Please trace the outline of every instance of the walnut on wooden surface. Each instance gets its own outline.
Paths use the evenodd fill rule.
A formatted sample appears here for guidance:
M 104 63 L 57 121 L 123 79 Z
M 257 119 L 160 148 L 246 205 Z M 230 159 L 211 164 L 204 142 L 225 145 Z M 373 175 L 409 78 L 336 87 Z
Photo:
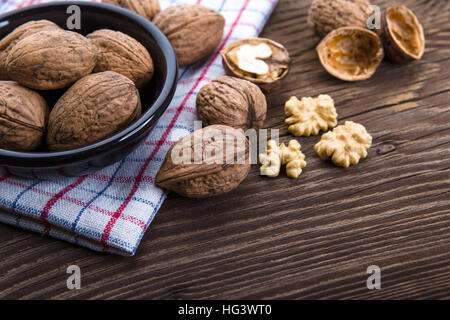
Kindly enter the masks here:
M 158 0 L 102 0 L 102 2 L 119 6 L 135 12 L 148 19 L 152 20 L 156 14 L 158 14 L 161 10 L 160 5 Z
M 308 97 L 304 97 L 300 100 L 296 97 L 291 97 L 285 104 L 285 113 L 288 118 L 285 119 L 285 123 L 289 125 L 288 131 L 295 136 L 304 136 L 317 135 L 320 130 L 325 130 L 337 126 L 337 113 L 335 108 L 333 99 L 328 95 L 320 95 L 316 98 Z
M 367 157 L 367 151 L 370 147 L 372 142 L 372 136 L 366 131 L 365 127 L 360 124 L 350 121 L 346 121 L 344 125 L 340 125 L 328 132 L 322 135 L 321 139 L 314 147 L 316 152 L 323 161 L 329 158 L 336 165 L 346 168 L 352 165 L 358 164 L 360 159 Z
M 186 66 L 197 62 L 209 55 L 215 50 L 220 43 L 222 39 L 225 20 L 222 15 L 208 8 L 198 5 L 185 5 L 179 5 L 171 6 L 156 15 L 153 22 L 167 37 L 171 43 L 176 53 L 178 62 L 180 66 Z
M 293 178 L 298 178 L 302 172 L 302 169 L 306 166 L 305 155 L 300 151 L 301 147 L 300 143 L 296 140 L 290 140 L 287 147 L 284 143 L 280 143 L 281 159 L 281 164 L 286 166 L 286 173 L 288 177 Z
M 47 142 L 49 149 L 54 151 L 73 149 L 89 145 L 111 136 L 124 129 L 138 118 L 141 113 L 141 105 L 138 91 L 133 82 L 125 76 L 112 71 L 106 71 L 85 76 L 68 89 L 64 95 L 59 99 L 50 113 L 48 127 Z
M 48 117 L 49 109 L 45 100 L 39 94 L 12 81 L 0 81 L 0 148 L 18 151 L 31 151 L 36 149 L 41 145 L 44 135 Z
M 15 29 L 0 41 L 0 80 L 9 80 L 9 77 L 7 73 L 6 64 L 7 58 L 15 44 L 26 37 L 38 32 L 45 30 L 54 29 L 60 29 L 59 26 L 52 22 L 47 20 L 39 20 L 35 21 L 31 21 L 20 26 Z
M 286 165 L 286 173 L 289 178 L 298 178 L 302 172 L 302 170 L 306 165 L 305 156 L 301 151 L 301 144 L 296 140 L 290 140 L 287 147 L 283 142 L 278 147 L 274 140 L 269 140 L 267 143 L 267 149 L 266 153 L 259 153 L 259 161 L 261 165 L 260 170 L 260 174 L 270 177 L 277 177 L 280 172 L 281 165 Z
M 373 75 L 384 57 L 383 50 L 380 38 L 374 32 L 358 27 L 343 27 L 332 31 L 320 42 L 316 49 L 321 63 L 326 70 L 332 75 L 342 80 L 349 81 L 356 81 L 368 79 Z
M 266 116 L 267 105 L 265 96 L 261 91 L 258 86 L 248 81 L 228 76 L 224 76 L 214 80 L 201 88 L 197 96 L 196 103 L 197 113 L 199 117 L 205 125 L 216 124 L 222 124 L 245 130 L 252 128 L 258 129 L 262 126 Z
M 403 5 L 389 7 L 382 17 L 379 33 L 382 39 L 386 55 L 390 60 L 396 63 L 403 63 L 421 59 L 425 50 L 425 38 L 423 28 L 419 21 L 412 11 Z
M 28 36 L 17 42 L 9 54 L 6 62 L 7 72 L 9 77 L 23 85 L 33 89 L 46 90 L 65 88 L 75 81 L 88 74 L 92 71 L 96 63 L 97 50 L 90 40 L 78 33 L 59 29 L 51 29 L 38 32 Z
M 357 26 L 365 29 L 370 14 L 367 10 L 370 5 L 370 2 L 366 0 L 313 0 L 309 12 L 307 22 L 310 27 L 320 36 L 324 36 L 333 30 L 341 27 L 350 26 Z
M 127 77 L 133 81 L 137 88 L 141 88 L 150 81 L 153 75 L 154 71 L 153 61 L 148 51 L 143 45 L 133 38 L 121 32 L 105 29 L 100 29 L 86 36 L 96 45 L 98 53 L 97 56 L 97 62 L 93 72 L 113 71 L 117 72 Z
M 289 69 L 290 59 L 288 51 L 280 44 L 269 39 L 261 38 L 251 38 L 241 40 L 231 43 L 228 47 L 221 51 L 222 61 L 225 70 L 228 75 L 238 77 L 252 82 L 260 86 L 263 90 L 268 91 L 279 83 L 287 74 Z
M 170 148 L 156 177 L 156 185 L 162 188 L 174 191 L 182 196 L 194 198 L 199 198 L 215 196 L 229 192 L 236 188 L 247 176 L 250 170 L 249 151 L 249 143 L 242 131 L 228 126 L 220 125 L 212 125 L 196 131 L 180 140 Z

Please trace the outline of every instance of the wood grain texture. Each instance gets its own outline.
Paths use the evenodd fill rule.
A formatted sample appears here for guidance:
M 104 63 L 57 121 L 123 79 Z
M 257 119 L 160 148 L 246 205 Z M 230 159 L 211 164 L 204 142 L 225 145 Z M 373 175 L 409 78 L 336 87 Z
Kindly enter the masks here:
M 342 82 L 327 74 L 320 65 L 314 49 L 319 39 L 305 26 L 309 1 L 281 0 L 262 35 L 285 44 L 293 58 L 291 72 L 283 86 L 268 95 L 269 112 L 265 127 L 280 129 L 282 142 L 291 139 L 284 124 L 283 104 L 291 96 L 329 94 L 335 99 L 340 121 L 351 120 L 364 124 L 374 139 L 368 158 L 350 169 L 341 169 L 319 159 L 312 148 L 320 137 L 299 138 L 308 164 L 298 181 L 283 176 L 273 180 L 259 176 L 258 167 L 253 165 L 250 175 L 238 189 L 225 196 L 212 199 L 192 200 L 170 194 L 147 232 L 135 257 L 125 258 L 100 254 L 59 241 L 6 226 L 0 225 L 0 298 L 16 299 L 115 298 L 192 299 L 219 298 L 357 299 L 450 298 L 450 8 L 448 0 L 407 0 L 401 1 L 418 15 L 426 32 L 426 52 L 422 60 L 405 65 L 396 65 L 385 61 L 370 80 L 354 83 Z M 82 290 L 66 290 L 66 267 L 72 264 L 80 265 L 82 272 Z M 381 266 L 382 290 L 366 289 L 366 268 L 373 264 Z M 392 1 L 373 1 L 384 7 Z

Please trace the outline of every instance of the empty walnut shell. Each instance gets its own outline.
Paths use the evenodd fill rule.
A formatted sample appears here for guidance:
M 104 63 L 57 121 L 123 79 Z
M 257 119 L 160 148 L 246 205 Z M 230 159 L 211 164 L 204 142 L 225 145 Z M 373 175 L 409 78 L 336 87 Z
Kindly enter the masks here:
M 171 43 L 176 53 L 178 62 L 180 66 L 184 66 L 192 64 L 199 61 L 212 53 L 220 43 L 222 38 L 225 21 L 222 15 L 208 8 L 198 5 L 175 5 L 167 8 L 154 17 L 153 22 L 167 37 Z
M 196 105 L 198 115 L 205 125 L 218 124 L 222 124 L 245 130 L 249 128 L 254 128 L 256 129 L 261 128 L 266 117 L 267 105 L 265 96 L 261 91 L 258 86 L 248 81 L 228 76 L 224 76 L 214 80 L 201 88 L 197 96 Z
M 367 79 L 373 75 L 383 58 L 383 49 L 380 39 L 374 32 L 358 27 L 343 27 L 330 32 L 320 43 L 316 49 L 321 63 L 328 72 L 339 79 L 347 81 L 355 81 Z
M 112 71 L 117 72 L 127 77 L 133 81 L 137 88 L 141 88 L 150 81 L 154 72 L 154 67 L 152 59 L 148 51 L 143 45 L 133 38 L 121 32 L 105 29 L 101 29 L 92 33 L 87 36 L 96 46 L 98 50 L 97 62 L 93 72 Z
M 141 113 L 141 105 L 138 91 L 132 81 L 126 77 L 113 71 L 107 71 L 86 76 L 79 80 L 65 92 L 63 96 L 59 99 L 50 113 L 48 126 L 47 143 L 50 150 L 67 150 L 86 146 L 106 138 L 124 129 L 138 118 Z
M 11 51 L 15 44 L 26 37 L 38 32 L 45 30 L 52 29 L 60 29 L 59 26 L 52 22 L 47 20 L 40 20 L 36 21 L 31 21 L 20 26 L 15 29 L 0 41 L 0 80 L 8 80 L 9 76 L 7 75 L 6 64 L 7 59 L 8 55 Z
M 49 111 L 46 101 L 39 94 L 12 81 L 0 81 L 0 148 L 19 151 L 31 151 L 37 149 L 41 144 L 43 139 Z
M 241 40 L 231 43 L 228 47 L 221 51 L 222 61 L 225 71 L 228 75 L 241 78 L 247 80 L 256 84 L 266 91 L 269 91 L 287 75 L 289 69 L 290 57 L 288 52 L 285 47 L 278 43 L 269 39 L 261 38 L 250 38 Z M 269 58 L 261 59 L 257 58 L 268 65 L 268 71 L 266 74 L 260 75 L 242 70 L 235 62 L 233 58 L 234 52 L 244 45 L 257 46 L 263 44 L 267 45 L 272 53 Z
M 151 20 L 153 19 L 155 15 L 161 11 L 160 6 L 158 0 L 102 0 L 102 2 L 119 6 L 135 12 L 148 19 Z
M 423 28 L 414 13 L 406 7 L 401 5 L 388 8 L 381 18 L 381 28 L 379 32 L 382 39 L 387 58 L 396 63 L 403 63 L 420 59 L 424 53 L 425 47 L 425 41 Z
M 226 193 L 236 188 L 247 176 L 250 170 L 249 151 L 249 143 L 242 131 L 223 125 L 212 125 L 196 131 L 180 140 L 170 148 L 156 177 L 156 185 L 162 188 L 174 191 L 182 196 L 194 198 L 199 198 L 215 196 Z
M 18 42 L 8 56 L 6 65 L 8 74 L 10 78 L 30 88 L 42 90 L 47 90 L 64 88 L 68 86 L 73 82 L 90 73 L 93 69 L 96 63 L 96 48 L 89 39 L 78 33 L 59 29 L 53 29 L 38 32 L 26 37 Z
M 362 28 L 366 27 L 368 19 L 370 15 L 367 10 L 370 5 L 370 2 L 366 0 L 313 0 L 309 12 L 307 22 L 310 27 L 321 37 L 338 28 L 348 26 L 357 26 Z

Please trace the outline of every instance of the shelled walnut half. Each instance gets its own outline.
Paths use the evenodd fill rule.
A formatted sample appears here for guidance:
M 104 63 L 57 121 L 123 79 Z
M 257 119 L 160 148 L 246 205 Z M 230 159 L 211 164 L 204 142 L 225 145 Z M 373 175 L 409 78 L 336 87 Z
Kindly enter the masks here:
M 266 91 L 268 91 L 283 78 L 287 75 L 289 69 L 290 59 L 288 51 L 280 44 L 269 39 L 261 38 L 250 38 L 237 41 L 231 44 L 221 52 L 222 60 L 225 71 L 228 75 L 238 77 L 252 82 L 256 84 Z
M 335 108 L 333 99 L 328 95 L 320 95 L 316 98 L 308 97 L 304 97 L 300 100 L 296 97 L 291 97 L 285 104 L 285 113 L 288 118 L 285 119 L 285 123 L 289 125 L 288 131 L 295 136 L 304 136 L 317 135 L 320 130 L 326 130 L 337 125 L 337 113 Z
M 398 63 L 402 63 L 420 59 L 424 53 L 425 47 L 425 40 L 423 28 L 414 13 L 406 7 L 401 5 L 388 8 L 382 18 L 382 24 L 379 32 L 382 40 L 387 57 L 392 61 Z
M 358 164 L 360 159 L 367 157 L 367 151 L 370 147 L 372 143 L 372 138 L 363 125 L 350 121 L 346 121 L 344 125 L 340 125 L 328 132 L 322 135 L 321 139 L 314 147 L 316 152 L 322 160 L 327 160 L 329 157 L 335 165 L 346 168 L 352 165 Z
M 343 27 L 330 32 L 320 43 L 316 49 L 321 63 L 328 72 L 339 79 L 347 81 L 355 81 L 368 79 L 373 75 L 384 57 L 383 49 L 380 38 L 373 32 L 363 28 L 357 27 Z
M 280 172 L 281 165 L 286 165 L 286 173 L 289 178 L 298 178 L 302 172 L 302 170 L 306 165 L 305 156 L 302 152 L 300 143 L 296 140 L 290 140 L 287 147 L 283 142 L 278 146 L 274 140 L 269 140 L 267 143 L 267 149 L 266 153 L 259 153 L 259 161 L 261 165 L 260 170 L 260 174 L 270 177 L 277 177 Z

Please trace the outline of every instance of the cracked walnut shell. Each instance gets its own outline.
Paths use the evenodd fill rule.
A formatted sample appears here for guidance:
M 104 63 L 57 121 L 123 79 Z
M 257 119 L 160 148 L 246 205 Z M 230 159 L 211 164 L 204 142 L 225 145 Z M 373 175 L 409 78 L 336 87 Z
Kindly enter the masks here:
M 266 99 L 259 87 L 252 83 L 242 79 L 235 78 L 228 76 L 224 76 L 214 80 L 201 88 L 197 96 L 196 105 L 198 115 L 205 125 L 216 124 L 222 124 L 245 130 L 252 128 L 256 129 L 261 128 L 266 117 L 267 104 Z
M 0 81 L 0 148 L 18 151 L 31 151 L 36 149 L 41 145 L 44 135 L 48 117 L 49 110 L 46 101 L 39 94 L 12 81 Z
M 148 19 L 148 20 L 152 20 L 156 14 L 158 14 L 161 10 L 160 5 L 158 0 L 102 0 L 103 3 L 111 4 L 122 7 L 135 12 Z
M 388 8 L 381 18 L 381 28 L 379 32 L 383 43 L 386 55 L 390 60 L 396 63 L 403 63 L 415 60 L 419 60 L 423 55 L 425 48 L 425 40 L 423 28 L 414 13 L 406 7 L 401 5 Z
M 212 125 L 196 131 L 180 140 L 170 148 L 156 177 L 156 186 L 173 191 L 183 196 L 193 198 L 199 198 L 215 196 L 229 192 L 236 188 L 247 176 L 250 170 L 249 151 L 249 143 L 242 131 L 223 125 Z
M 321 63 L 326 70 L 332 75 L 342 80 L 349 81 L 354 81 L 369 79 L 375 72 L 384 57 L 382 45 L 380 39 L 374 32 L 358 27 L 343 27 L 330 32 L 320 43 L 316 49 Z
M 55 29 L 60 29 L 59 26 L 52 22 L 47 20 L 39 20 L 35 21 L 31 21 L 20 26 L 15 29 L 0 41 L 0 79 L 5 80 L 9 80 L 9 77 L 7 73 L 6 64 L 7 58 L 12 49 L 16 43 L 25 38 L 33 34 L 44 30 Z
M 331 161 L 336 165 L 346 168 L 352 165 L 358 164 L 360 159 L 367 157 L 367 151 L 370 147 L 372 142 L 372 138 L 363 125 L 350 121 L 346 121 L 344 125 L 340 125 L 328 132 L 322 135 L 321 139 L 314 147 L 316 152 L 323 161 L 331 157 Z
M 225 20 L 221 14 L 203 6 L 197 5 L 184 5 L 179 5 L 171 6 L 157 14 L 152 22 L 164 33 L 171 43 L 175 51 L 179 65 L 184 66 L 192 64 L 197 62 L 209 55 L 215 50 L 220 43 L 222 39 Z
M 241 78 L 247 80 L 256 84 L 266 91 L 271 91 L 269 90 L 280 82 L 287 74 L 289 69 L 290 59 L 288 51 L 280 44 L 269 39 L 261 38 L 250 38 L 241 40 L 231 43 L 228 47 L 221 51 L 222 61 L 225 70 L 228 75 Z
M 47 143 L 50 150 L 58 151 L 79 148 L 92 144 L 115 134 L 124 129 L 138 118 L 141 113 L 141 105 L 138 91 L 132 81 L 126 77 L 113 71 L 107 71 L 86 76 L 79 80 L 65 92 L 63 96 L 58 100 L 50 114 L 48 126 Z
M 295 97 L 291 97 L 285 104 L 285 113 L 288 118 L 284 122 L 289 125 L 288 131 L 295 136 L 304 136 L 317 135 L 321 129 L 324 131 L 337 125 L 337 115 L 333 99 L 328 95 L 320 95 L 316 98 L 308 97 L 304 97 L 300 100 Z
M 6 65 L 8 76 L 12 79 L 27 87 L 40 90 L 48 90 L 65 88 L 75 81 L 88 74 L 92 71 L 95 65 L 97 50 L 90 40 L 78 33 L 59 29 L 52 29 L 38 32 L 26 37 L 18 42 L 8 56 Z
M 309 12 L 307 22 L 310 27 L 320 36 L 324 36 L 333 30 L 341 27 L 350 26 L 355 26 L 363 28 L 366 28 L 367 22 L 369 15 L 367 11 L 370 5 L 370 2 L 366 0 L 313 0 Z
M 114 71 L 127 77 L 133 81 L 138 89 L 142 87 L 150 81 L 154 72 L 154 67 L 152 59 L 148 51 L 143 45 L 133 38 L 121 32 L 104 29 L 100 29 L 86 36 L 96 45 L 98 53 L 96 65 L 93 72 Z

